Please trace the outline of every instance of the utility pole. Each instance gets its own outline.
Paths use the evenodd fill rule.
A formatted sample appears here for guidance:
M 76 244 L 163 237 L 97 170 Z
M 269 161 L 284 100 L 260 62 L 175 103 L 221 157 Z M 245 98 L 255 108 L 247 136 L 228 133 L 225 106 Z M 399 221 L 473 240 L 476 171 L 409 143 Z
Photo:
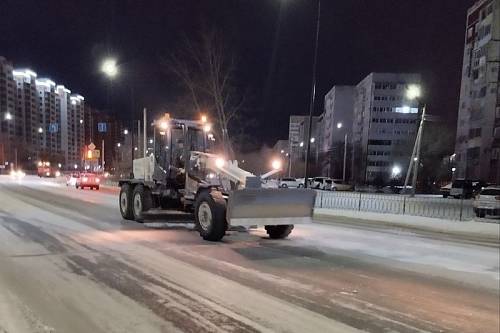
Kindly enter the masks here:
M 143 108 L 143 157 L 145 158 L 147 155 L 147 109 L 145 108 Z
M 139 119 L 137 122 L 137 152 L 138 150 L 137 156 L 141 156 L 140 148 L 141 136 L 141 122 Z M 135 150 L 136 146 L 135 148 L 134 146 L 134 152 Z
M 102 148 L 101 151 L 102 167 L 102 171 L 104 174 L 105 162 L 105 142 L 103 138 L 101 148 Z
M 344 148 L 343 165 L 343 180 L 344 184 L 346 180 L 346 169 L 347 151 L 347 141 L 348 137 L 347 132 L 344 137 Z
M 425 103 L 422 110 L 422 114 L 414 146 L 409 165 L 405 179 L 404 187 L 404 191 L 406 191 L 409 182 L 410 174 L 413 168 L 412 188 L 410 194 L 411 197 L 414 197 L 416 189 L 416 185 L 418 174 L 418 170 L 420 162 L 421 141 L 423 134 L 425 118 L 426 108 Z
M 305 155 L 305 162 L 304 175 L 305 173 L 304 187 L 307 188 L 308 182 L 308 157 L 310 148 L 311 140 L 312 123 L 313 117 L 315 100 L 316 86 L 316 73 L 317 61 L 318 45 L 320 25 L 321 0 L 318 0 L 316 30 L 314 49 L 313 65 L 312 74 L 311 93 L 311 97 L 309 109 L 309 120 L 307 138 Z

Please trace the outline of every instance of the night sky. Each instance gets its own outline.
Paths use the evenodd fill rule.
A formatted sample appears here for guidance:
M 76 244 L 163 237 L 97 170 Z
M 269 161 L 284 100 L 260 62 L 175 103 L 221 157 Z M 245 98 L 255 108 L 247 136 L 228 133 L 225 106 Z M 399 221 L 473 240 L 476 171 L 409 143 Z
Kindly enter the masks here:
M 30 67 L 42 77 L 46 76 L 85 96 L 87 103 L 98 108 L 110 108 L 123 119 L 129 118 L 130 86 L 134 86 L 136 103 L 156 111 L 162 110 L 174 101 L 180 92 L 175 77 L 165 72 L 161 65 L 162 59 L 178 47 L 183 36 L 192 37 L 203 25 L 214 26 L 224 31 L 224 37 L 238 54 L 238 84 L 250 91 L 246 112 L 257 122 L 249 131 L 261 142 L 273 144 L 276 139 L 288 137 L 288 115 L 308 113 L 316 10 L 316 0 L 283 0 L 279 34 L 275 40 L 280 10 L 280 0 L 184 0 L 140 1 L 0 0 L 0 54 L 14 62 L 15 67 Z M 318 87 L 316 115 L 322 111 L 324 94 L 335 84 L 355 84 L 370 72 L 420 72 L 423 76 L 429 113 L 443 116 L 447 126 L 454 130 L 457 115 L 466 12 L 474 0 L 323 0 L 322 4 L 318 67 Z M 118 58 L 124 72 L 111 89 L 98 70 L 99 62 L 108 53 Z M 274 49 L 276 62 L 270 65 Z

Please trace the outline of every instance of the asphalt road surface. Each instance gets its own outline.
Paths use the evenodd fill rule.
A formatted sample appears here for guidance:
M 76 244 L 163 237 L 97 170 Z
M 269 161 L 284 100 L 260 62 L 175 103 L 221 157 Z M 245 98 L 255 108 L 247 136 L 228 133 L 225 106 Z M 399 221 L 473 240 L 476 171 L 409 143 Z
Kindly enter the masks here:
M 499 249 L 489 244 L 475 244 L 418 234 L 393 228 L 379 229 L 320 224 L 297 226 L 288 240 L 268 240 L 264 231 L 231 232 L 219 243 L 204 242 L 190 225 L 183 228 L 160 223 L 146 225 L 121 221 L 116 190 L 107 188 L 96 191 L 69 188 L 54 181 L 27 177 L 17 182 L 4 176 L 0 178 L 0 333 L 25 332 L 369 332 L 499 332 Z

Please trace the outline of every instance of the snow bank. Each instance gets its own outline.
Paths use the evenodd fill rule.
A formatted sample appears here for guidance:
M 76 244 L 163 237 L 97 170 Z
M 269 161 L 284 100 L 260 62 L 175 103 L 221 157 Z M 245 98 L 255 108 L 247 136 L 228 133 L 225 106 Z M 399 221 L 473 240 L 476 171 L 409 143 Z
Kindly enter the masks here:
M 464 221 L 448 220 L 425 217 L 394 214 L 335 209 L 321 208 L 314 208 L 314 214 L 315 218 L 322 221 L 339 222 L 347 224 L 366 224 L 394 226 L 446 234 L 462 236 L 473 239 L 478 238 L 482 240 L 500 242 L 500 224 L 475 221 Z M 343 217 L 342 221 L 336 221 L 334 217 Z

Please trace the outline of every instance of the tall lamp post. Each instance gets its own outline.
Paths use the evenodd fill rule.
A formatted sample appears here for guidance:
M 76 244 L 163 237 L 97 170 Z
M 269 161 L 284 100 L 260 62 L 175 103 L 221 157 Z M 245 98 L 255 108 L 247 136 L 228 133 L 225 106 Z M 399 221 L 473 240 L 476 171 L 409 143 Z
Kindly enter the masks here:
M 304 173 L 305 173 L 304 187 L 307 188 L 308 182 L 308 164 L 309 160 L 308 156 L 310 151 L 311 139 L 312 124 L 314 109 L 316 89 L 316 73 L 317 61 L 318 45 L 320 26 L 321 0 L 318 0 L 317 12 L 316 29 L 314 48 L 314 52 L 312 73 L 311 92 L 311 96 L 309 110 L 309 120 L 307 137 L 306 144 L 306 153 Z
M 101 71 L 109 80 L 113 80 L 119 75 L 120 71 L 118 64 L 116 59 L 109 57 L 102 61 L 101 66 Z M 132 108 L 131 111 L 131 121 L 130 128 L 133 129 L 135 124 L 134 123 L 134 90 L 132 85 L 130 88 L 131 92 L 130 92 Z M 133 171 L 134 149 L 133 134 L 132 130 L 131 137 L 131 161 L 132 173 Z M 126 134 L 124 130 L 124 135 L 128 134 L 128 130 Z
M 415 194 L 420 160 L 421 142 L 423 134 L 425 118 L 426 109 L 426 105 L 424 103 L 422 110 L 421 118 L 414 145 L 408 168 L 405 179 L 404 187 L 404 191 L 406 191 L 408 185 L 410 174 L 413 168 L 413 172 L 412 185 L 410 195 L 412 198 Z M 420 105 L 421 88 L 417 85 L 409 85 L 407 90 L 406 97 L 410 100 L 417 100 L 417 105 Z

